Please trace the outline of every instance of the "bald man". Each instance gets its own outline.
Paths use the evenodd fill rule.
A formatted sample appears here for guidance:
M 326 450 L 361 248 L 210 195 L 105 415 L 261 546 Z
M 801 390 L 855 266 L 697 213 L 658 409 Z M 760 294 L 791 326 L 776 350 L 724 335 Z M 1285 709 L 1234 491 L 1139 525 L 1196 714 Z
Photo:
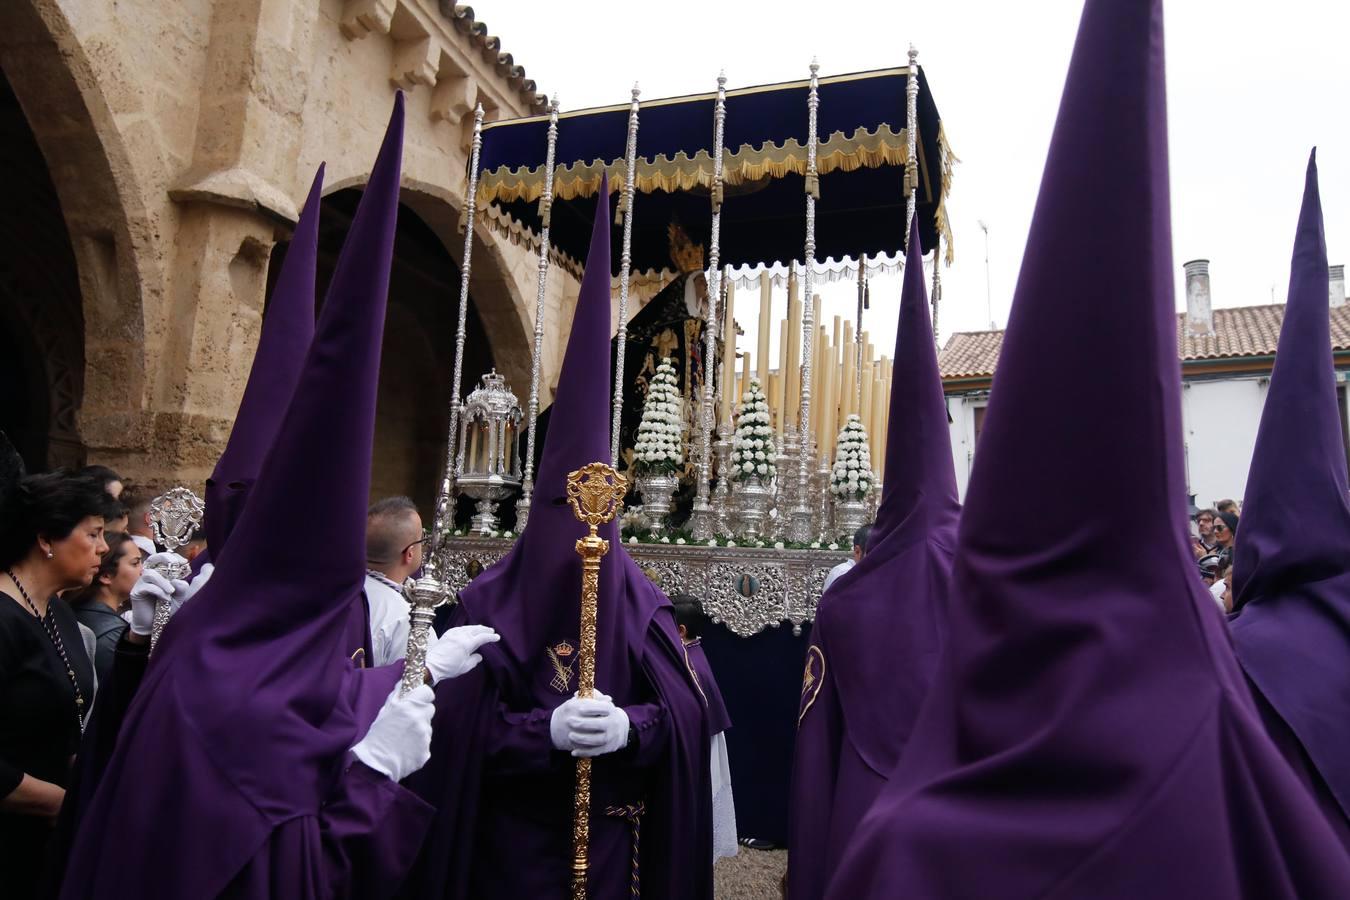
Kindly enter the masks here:
M 367 571 L 365 589 L 369 605 L 372 665 L 383 666 L 404 657 L 409 630 L 409 607 L 403 592 L 403 584 L 422 566 L 425 537 L 419 512 L 408 497 L 396 496 L 380 500 L 369 508 L 367 522 Z

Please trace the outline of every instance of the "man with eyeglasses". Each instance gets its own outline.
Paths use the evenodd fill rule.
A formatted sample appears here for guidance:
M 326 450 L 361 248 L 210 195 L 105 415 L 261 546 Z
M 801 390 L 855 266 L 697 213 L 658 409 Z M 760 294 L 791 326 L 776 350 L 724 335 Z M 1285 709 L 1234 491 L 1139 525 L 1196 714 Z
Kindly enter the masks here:
M 414 503 L 406 495 L 381 499 L 369 508 L 367 520 L 367 569 L 365 588 L 369 606 L 369 620 L 373 658 L 368 665 L 382 666 L 404 658 L 409 630 L 409 607 L 403 592 L 404 583 L 422 566 L 424 547 L 428 537 L 423 530 L 422 520 Z

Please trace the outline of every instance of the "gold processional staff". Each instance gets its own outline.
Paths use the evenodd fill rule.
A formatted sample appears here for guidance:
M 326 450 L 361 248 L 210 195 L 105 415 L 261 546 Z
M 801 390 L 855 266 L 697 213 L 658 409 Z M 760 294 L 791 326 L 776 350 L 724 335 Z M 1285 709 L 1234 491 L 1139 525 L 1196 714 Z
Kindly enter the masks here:
M 626 490 L 626 479 L 608 465 L 597 461 L 570 473 L 567 480 L 567 494 L 576 518 L 589 527 L 589 534 L 576 541 L 575 548 L 583 560 L 578 687 L 578 697 L 591 698 L 594 692 L 598 594 L 601 560 L 609 550 L 609 542 L 596 534 L 598 527 L 613 520 Z M 574 798 L 572 886 L 572 900 L 585 900 L 587 892 L 591 759 L 583 757 L 576 760 L 576 782 Z

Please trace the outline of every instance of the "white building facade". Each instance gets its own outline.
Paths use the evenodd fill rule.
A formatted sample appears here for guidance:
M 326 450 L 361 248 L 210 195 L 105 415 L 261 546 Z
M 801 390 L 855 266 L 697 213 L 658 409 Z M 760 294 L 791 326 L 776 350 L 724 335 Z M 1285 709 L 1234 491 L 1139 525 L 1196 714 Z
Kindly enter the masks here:
M 1209 308 L 1207 267 L 1188 262 L 1188 311 L 1177 316 L 1186 470 L 1193 501 L 1203 509 L 1222 499 L 1242 499 L 1267 391 L 1284 310 L 1283 304 L 1213 310 Z M 964 500 L 1002 341 L 1002 331 L 953 333 L 939 356 L 951 421 L 951 440 L 959 493 Z M 1350 307 L 1345 306 L 1343 266 L 1332 267 L 1331 302 L 1331 336 L 1337 375 L 1341 427 L 1350 461 L 1350 400 L 1346 385 L 1350 374 Z M 1109 477 L 1101 484 L 1082 487 L 1099 493 L 1109 503 Z M 1084 427 L 1111 427 L 1108 418 L 1084 421 Z M 1104 397 L 1102 410 L 1109 410 L 1109 399 Z

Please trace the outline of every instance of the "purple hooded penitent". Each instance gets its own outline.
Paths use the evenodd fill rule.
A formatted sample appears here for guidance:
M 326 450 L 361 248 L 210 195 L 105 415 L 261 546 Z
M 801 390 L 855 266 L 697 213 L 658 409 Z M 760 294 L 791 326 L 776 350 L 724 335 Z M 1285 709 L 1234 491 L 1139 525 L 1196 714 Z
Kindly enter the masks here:
M 1294 245 L 1289 293 L 1276 358 L 1247 483 L 1241 529 L 1234 556 L 1233 589 L 1242 613 L 1230 624 L 1237 655 L 1254 688 L 1273 736 L 1343 836 L 1350 834 L 1350 586 L 1350 493 L 1330 338 L 1327 259 L 1315 156 L 1309 160 L 1303 204 Z
M 593 235 L 532 500 L 528 526 L 509 554 L 463 590 L 451 624 L 481 623 L 496 628 L 502 640 L 481 650 L 485 662 L 474 674 L 440 684 L 432 763 L 411 782 L 439 811 L 407 895 L 426 898 L 528 897 L 534 900 L 569 897 L 575 759 L 551 746 L 549 725 L 552 711 L 576 692 L 580 615 L 581 563 L 573 545 L 585 532 L 564 498 L 567 474 L 591 462 L 609 462 L 610 215 L 607 180 L 599 192 Z M 633 737 L 626 749 L 596 758 L 592 781 L 589 895 L 594 900 L 630 897 L 637 878 L 643 898 L 694 900 L 712 897 L 708 714 L 687 666 L 670 604 L 624 551 L 614 522 L 599 529 L 611 545 L 600 572 L 595 686 L 629 714 Z
M 413 795 L 354 760 L 346 751 L 362 736 L 397 675 L 393 667 L 383 681 L 355 669 L 339 642 L 364 579 L 365 532 L 379 360 L 398 203 L 404 111 L 399 94 L 386 136 L 344 247 L 295 394 L 211 581 L 172 619 L 131 706 L 111 761 L 77 836 L 62 894 L 70 898 L 382 896 L 402 877 L 431 811 Z M 278 523 L 294 522 L 298 512 L 304 521 L 278 538 Z
M 250 375 L 226 446 L 206 484 L 204 529 L 212 559 L 220 559 L 229 536 L 242 513 L 248 494 L 258 477 L 267 454 L 281 426 L 302 372 L 315 330 L 315 278 L 319 220 L 324 170 L 320 165 L 286 253 L 264 317 Z
M 920 242 L 912 241 L 907 253 L 895 353 L 895 378 L 890 403 L 884 491 L 865 557 L 826 593 L 818 608 L 807 655 L 794 756 L 788 894 L 795 900 L 821 897 L 861 818 L 896 767 L 932 681 L 941 644 L 959 508 L 946 409 L 924 283 Z
M 1233 653 L 1223 618 L 1198 578 L 1185 537 L 1186 504 L 1171 246 L 1161 2 L 1157 0 L 1088 0 L 1081 22 L 960 525 L 951 583 L 947 635 L 934 682 L 900 762 L 861 824 L 826 894 L 835 898 L 1065 898 L 1178 900 L 1200 898 L 1337 898 L 1350 896 L 1350 860 L 1307 793 L 1267 737 Z M 1111 484 L 1110 503 L 1103 507 L 1101 484 Z

